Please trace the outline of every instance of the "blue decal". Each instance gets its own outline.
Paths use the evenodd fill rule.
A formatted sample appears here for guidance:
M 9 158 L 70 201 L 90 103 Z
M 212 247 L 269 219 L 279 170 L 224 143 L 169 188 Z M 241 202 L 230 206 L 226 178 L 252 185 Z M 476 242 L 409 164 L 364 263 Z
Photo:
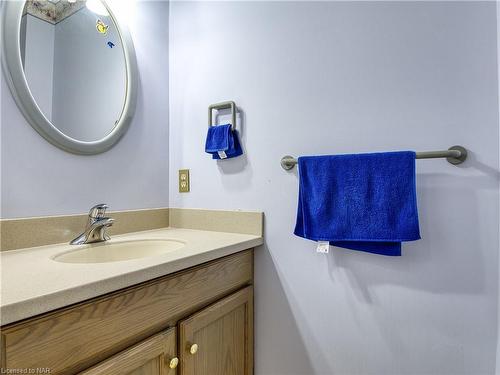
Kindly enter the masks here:
M 115 45 L 113 42 L 109 41 L 108 40 L 107 45 L 110 47 L 108 48 L 113 48 Z

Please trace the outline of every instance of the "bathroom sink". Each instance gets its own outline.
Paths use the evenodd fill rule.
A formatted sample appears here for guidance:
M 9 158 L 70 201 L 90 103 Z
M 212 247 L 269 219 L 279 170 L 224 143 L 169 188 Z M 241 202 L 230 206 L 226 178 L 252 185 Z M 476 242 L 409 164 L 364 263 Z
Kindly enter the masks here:
M 101 263 L 121 261 L 157 256 L 164 254 L 183 248 L 185 245 L 183 242 L 174 240 L 136 240 L 134 241 L 112 242 L 109 243 L 105 242 L 89 245 L 57 255 L 52 260 L 64 263 Z

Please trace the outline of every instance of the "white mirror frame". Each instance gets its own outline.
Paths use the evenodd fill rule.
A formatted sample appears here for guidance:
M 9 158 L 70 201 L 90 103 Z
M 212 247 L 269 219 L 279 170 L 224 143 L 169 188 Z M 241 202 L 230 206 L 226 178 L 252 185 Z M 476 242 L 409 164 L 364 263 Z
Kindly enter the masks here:
M 2 20 L 3 28 L 1 37 L 2 45 L 2 64 L 5 76 L 13 96 L 19 108 L 27 120 L 38 133 L 55 146 L 72 153 L 88 155 L 102 153 L 111 148 L 124 134 L 128 128 L 135 112 L 137 97 L 138 74 L 136 57 L 132 39 L 127 27 L 118 20 L 103 0 L 103 2 L 116 25 L 120 36 L 124 53 L 126 68 L 126 93 L 124 106 L 119 121 L 108 135 L 97 141 L 82 141 L 69 137 L 52 124 L 44 115 L 30 91 L 22 65 L 20 46 L 20 34 L 21 22 L 25 1 L 2 1 Z M 89 107 L 89 112 L 93 111 Z

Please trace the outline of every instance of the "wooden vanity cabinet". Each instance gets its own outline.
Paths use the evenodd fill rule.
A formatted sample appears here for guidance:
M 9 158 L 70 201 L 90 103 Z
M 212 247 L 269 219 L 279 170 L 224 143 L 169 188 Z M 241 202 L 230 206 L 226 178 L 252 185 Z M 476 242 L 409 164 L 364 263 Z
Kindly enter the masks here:
M 253 368 L 253 250 L 246 250 L 241 252 L 72 306 L 21 322 L 2 327 L 1 334 L 1 369 L 50 369 L 51 374 L 111 375 L 115 374 L 150 375 L 252 375 Z
M 80 373 L 82 375 L 120 375 L 124 374 L 133 375 L 176 375 L 177 359 L 177 351 L 176 328 L 171 328 L 139 343 Z
M 252 375 L 253 366 L 253 290 L 251 286 L 232 294 L 179 322 L 178 329 L 174 327 L 153 336 L 115 355 L 80 373 L 80 375 L 176 375 Z M 178 344 L 176 339 L 177 333 L 179 337 Z
M 179 324 L 179 350 L 181 362 L 180 375 L 251 375 L 253 370 L 253 292 L 252 287 L 247 287 L 202 310 L 183 320 Z

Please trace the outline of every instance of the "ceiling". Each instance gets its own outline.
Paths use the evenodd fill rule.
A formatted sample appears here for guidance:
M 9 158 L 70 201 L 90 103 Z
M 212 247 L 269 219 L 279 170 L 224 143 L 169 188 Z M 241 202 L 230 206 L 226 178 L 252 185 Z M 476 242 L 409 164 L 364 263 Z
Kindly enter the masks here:
M 26 0 L 25 12 L 50 23 L 55 24 L 70 16 L 85 6 L 86 0 L 69 1 L 67 0 Z

